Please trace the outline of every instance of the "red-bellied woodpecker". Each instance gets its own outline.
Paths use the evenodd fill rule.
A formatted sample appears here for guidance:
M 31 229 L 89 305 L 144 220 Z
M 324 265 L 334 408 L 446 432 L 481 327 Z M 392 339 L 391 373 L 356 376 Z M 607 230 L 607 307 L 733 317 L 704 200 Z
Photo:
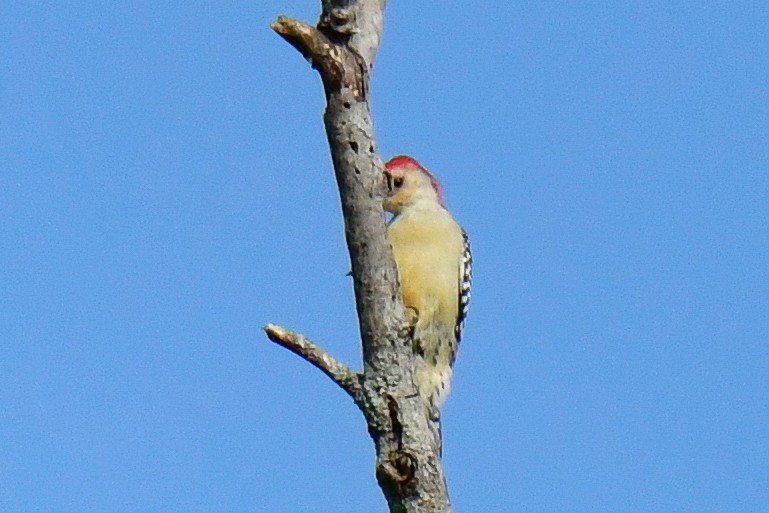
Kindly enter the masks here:
M 436 418 L 449 393 L 452 368 L 458 349 L 464 322 L 470 299 L 472 255 L 466 234 L 445 207 L 440 185 L 433 175 L 411 157 L 401 155 L 393 158 L 385 164 L 385 178 L 389 192 L 383 207 L 394 215 L 388 226 L 387 232 L 398 270 L 403 301 L 412 324 L 414 348 L 418 358 L 415 379 L 419 393 L 427 402 Z

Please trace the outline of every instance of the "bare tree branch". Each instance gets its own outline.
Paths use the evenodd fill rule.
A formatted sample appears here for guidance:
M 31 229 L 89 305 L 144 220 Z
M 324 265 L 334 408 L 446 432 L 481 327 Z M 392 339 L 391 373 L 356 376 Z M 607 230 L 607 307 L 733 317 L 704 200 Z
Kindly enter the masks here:
M 382 201 L 385 192 L 382 178 L 383 164 L 378 154 L 368 100 L 370 74 L 381 37 L 385 0 L 322 0 L 322 13 L 316 27 L 281 15 L 271 27 L 301 53 L 321 75 L 327 99 L 324 121 L 339 191 L 351 264 L 363 355 L 363 372 L 360 377 L 303 337 L 282 337 L 273 329 L 270 338 L 311 362 L 353 395 L 367 422 L 377 453 L 376 476 L 391 511 L 401 513 L 452 512 L 440 458 L 440 438 L 424 400 L 418 396 L 414 383 L 415 357 L 399 289 L 397 272 L 387 237 Z M 349 372 L 359 377 L 358 388 L 347 379 Z
M 301 357 L 323 372 L 353 398 L 358 402 L 361 396 L 361 375 L 354 371 L 307 338 L 301 334 L 273 324 L 268 324 L 264 329 L 269 339 Z

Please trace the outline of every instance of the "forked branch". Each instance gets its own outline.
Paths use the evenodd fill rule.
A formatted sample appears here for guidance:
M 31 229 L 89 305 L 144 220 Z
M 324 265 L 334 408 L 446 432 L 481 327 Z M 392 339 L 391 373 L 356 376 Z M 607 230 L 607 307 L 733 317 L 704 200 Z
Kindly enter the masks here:
M 435 436 L 432 418 L 414 386 L 415 357 L 399 289 L 397 272 L 387 238 L 382 201 L 385 193 L 382 162 L 377 151 L 368 99 L 370 74 L 381 35 L 385 0 L 322 0 L 322 14 L 316 27 L 283 15 L 271 27 L 301 53 L 321 75 L 327 99 L 324 121 L 340 197 L 350 258 L 363 355 L 363 373 L 353 371 L 301 335 L 273 325 L 265 327 L 270 339 L 304 358 L 326 374 L 353 397 L 365 417 L 377 451 L 376 476 L 392 513 L 451 513 L 451 507 L 440 458 L 440 438 Z

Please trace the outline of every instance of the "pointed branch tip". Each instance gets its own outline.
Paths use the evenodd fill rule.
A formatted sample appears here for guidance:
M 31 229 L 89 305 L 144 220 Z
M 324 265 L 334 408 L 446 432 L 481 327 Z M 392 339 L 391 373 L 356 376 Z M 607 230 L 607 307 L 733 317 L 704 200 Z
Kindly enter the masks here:
M 264 327 L 265 332 L 270 340 L 296 354 L 320 370 L 358 402 L 362 393 L 361 380 L 361 375 L 337 359 L 303 335 L 275 324 L 269 324 Z
M 271 23 L 271 28 L 296 49 L 307 59 L 317 58 L 328 53 L 327 43 L 327 39 L 314 26 L 287 16 L 279 16 L 276 20 Z

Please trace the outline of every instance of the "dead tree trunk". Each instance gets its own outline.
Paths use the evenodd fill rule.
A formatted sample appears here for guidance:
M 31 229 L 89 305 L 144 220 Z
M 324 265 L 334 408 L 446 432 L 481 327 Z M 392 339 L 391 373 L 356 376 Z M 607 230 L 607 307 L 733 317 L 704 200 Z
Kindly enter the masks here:
M 415 358 L 400 296 L 396 268 L 387 239 L 382 200 L 384 196 L 383 165 L 377 151 L 368 100 L 370 76 L 382 31 L 385 0 L 322 0 L 322 13 L 316 26 L 281 15 L 271 27 L 301 53 L 321 75 L 327 102 L 324 120 L 340 195 L 347 244 L 350 253 L 364 364 L 363 372 L 354 371 L 302 335 L 276 325 L 269 325 L 264 328 L 270 339 L 300 356 L 322 371 L 349 394 L 365 416 L 377 453 L 376 476 L 391 511 L 401 513 L 450 512 L 451 508 L 440 458 L 440 439 L 436 438 L 428 412 L 413 383 Z

